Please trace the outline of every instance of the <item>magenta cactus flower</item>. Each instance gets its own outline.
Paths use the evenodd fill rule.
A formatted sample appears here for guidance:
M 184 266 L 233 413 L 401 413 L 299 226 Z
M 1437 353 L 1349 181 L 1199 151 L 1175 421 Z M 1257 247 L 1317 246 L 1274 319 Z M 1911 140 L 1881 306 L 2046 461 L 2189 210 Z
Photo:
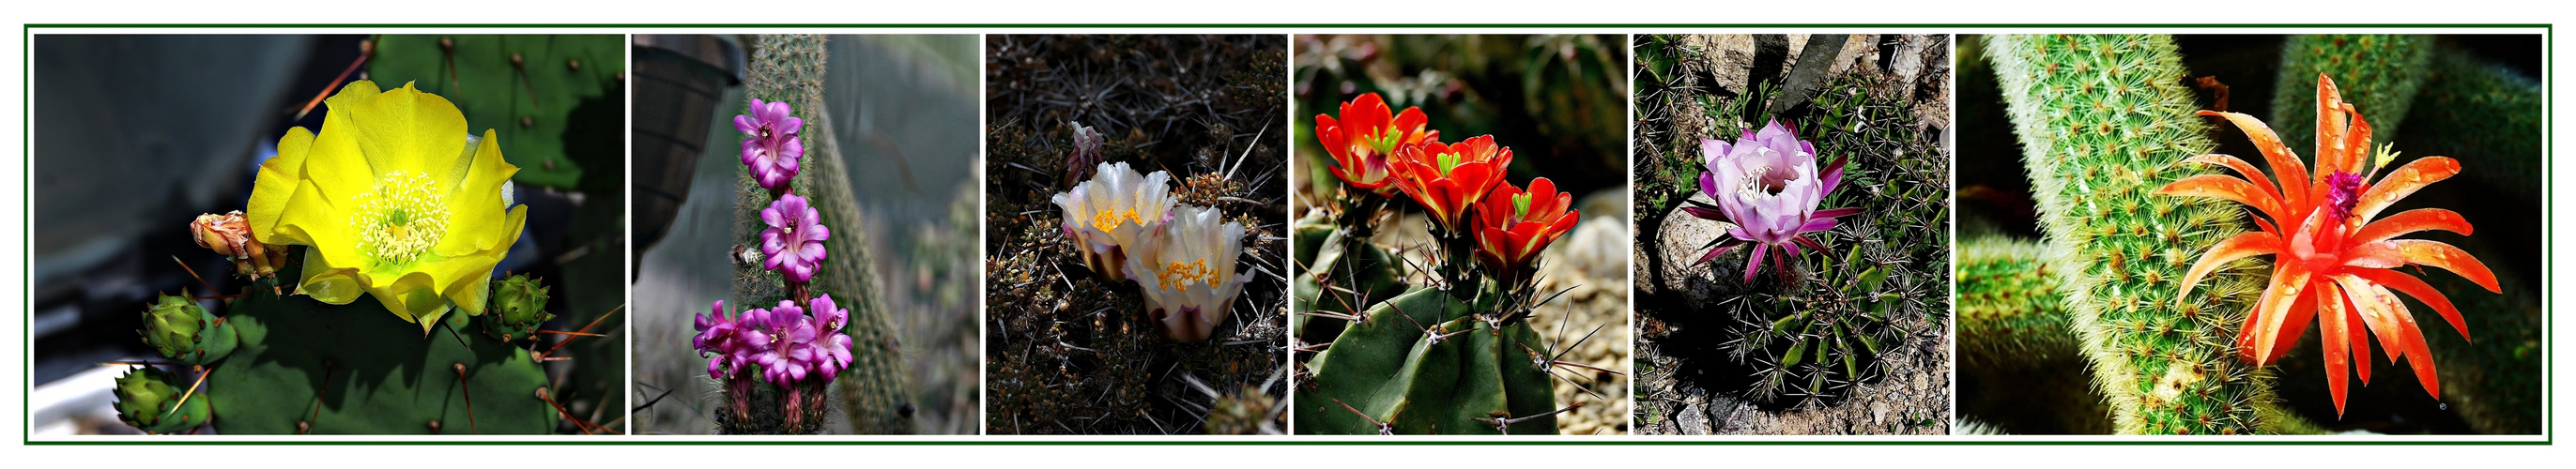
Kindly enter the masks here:
M 769 227 L 759 234 L 766 268 L 780 272 L 791 281 L 799 283 L 809 282 L 826 256 L 824 241 L 829 240 L 829 228 L 819 223 L 819 211 L 809 206 L 807 199 L 789 193 L 772 202 L 769 207 L 761 211 L 761 218 Z
M 753 326 L 760 331 L 765 345 L 752 359 L 762 368 L 763 379 L 781 386 L 792 386 L 809 374 L 816 358 L 813 348 L 818 332 L 813 323 L 805 314 L 804 308 L 797 306 L 793 301 L 783 300 L 776 306 L 757 316 L 750 317 Z
M 798 162 L 805 153 L 799 138 L 803 119 L 791 115 L 791 106 L 783 102 L 765 102 L 757 98 L 752 98 L 748 114 L 735 116 L 737 130 L 747 135 L 741 142 L 741 159 L 761 187 L 775 191 L 781 190 L 800 171 Z
M 826 382 L 837 378 L 837 373 L 847 367 L 853 359 L 851 352 L 853 343 L 849 336 L 841 332 L 842 327 L 848 323 L 849 311 L 838 307 L 829 294 L 811 300 L 809 305 L 813 316 L 811 321 L 818 329 L 819 337 L 813 345 L 815 357 L 813 365 Z
M 747 345 L 741 337 L 742 324 L 735 319 L 727 317 L 723 300 L 713 302 L 712 312 L 695 316 L 695 329 L 699 332 L 693 339 L 693 347 L 705 357 L 710 354 L 707 369 L 710 378 L 723 379 L 729 372 L 740 370 L 747 356 L 735 353 Z
M 1730 225 L 1723 236 L 1711 242 L 1713 248 L 1696 262 L 1705 263 L 1739 246 L 1752 245 L 1742 278 L 1749 283 L 1772 248 L 1784 251 L 1770 259 L 1784 279 L 1791 279 L 1790 260 L 1800 255 L 1801 249 L 1824 250 L 1823 245 L 1804 234 L 1829 230 L 1837 225 L 1837 217 L 1858 214 L 1859 208 L 1816 209 L 1820 202 L 1840 184 L 1846 159 L 1835 161 L 1819 172 L 1815 147 L 1775 119 L 1757 132 L 1748 130 L 1734 143 L 1713 139 L 1702 139 L 1706 171 L 1700 177 L 1700 191 L 1717 202 L 1713 205 L 1693 200 L 1683 209 L 1693 216 Z

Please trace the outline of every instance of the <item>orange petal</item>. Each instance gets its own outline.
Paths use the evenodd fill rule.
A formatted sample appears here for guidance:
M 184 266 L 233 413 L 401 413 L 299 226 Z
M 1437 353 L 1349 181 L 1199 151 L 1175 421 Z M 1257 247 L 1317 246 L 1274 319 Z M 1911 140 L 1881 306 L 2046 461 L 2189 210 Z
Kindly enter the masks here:
M 2356 165 L 2349 162 L 2350 149 L 2347 145 L 2346 110 L 2348 106 L 2342 101 L 2339 91 L 2330 78 L 2321 73 L 2317 79 L 2315 103 L 2315 146 L 2314 155 L 2318 161 L 2312 180 L 2320 186 L 2327 176 L 2338 170 L 2348 171 Z
M 2249 354 L 2263 357 L 2254 364 L 2258 366 L 2268 365 L 2273 359 L 2280 340 L 2285 333 L 2291 335 L 2291 342 L 2295 344 L 2295 331 L 2284 331 L 2292 315 L 2313 315 L 2313 307 L 2292 307 L 2304 302 L 2302 297 L 2310 287 L 2310 272 L 2302 268 L 2295 262 L 2276 263 L 2275 272 L 2257 307 L 2256 316 L 2248 319 L 2253 330 L 2250 334 L 2240 332 L 2240 336 L 2251 335 L 2254 347 L 2249 350 Z M 2294 323 L 2304 330 L 2305 319 Z
M 2207 111 L 2198 111 L 2199 115 L 2224 117 L 2242 130 L 2264 155 L 2289 206 L 2308 206 L 2305 197 L 2308 192 L 2308 178 L 2298 176 L 2308 174 L 2307 169 L 2296 154 L 2291 152 L 2281 141 L 2275 132 L 2260 120 L 2252 116 L 2238 113 Z
M 2190 268 L 2182 279 L 2180 289 L 2177 295 L 2177 305 L 2185 300 L 2198 281 L 2215 269 L 2229 262 L 2251 256 L 2277 254 L 2282 246 L 2278 235 L 2264 232 L 2247 232 L 2228 238 L 2214 245 Z
M 2458 174 L 2461 170 L 2458 162 L 2452 158 L 2434 156 L 2417 159 L 2396 169 L 2372 184 L 2359 200 L 2353 213 L 2363 220 L 2371 219 L 2394 202 L 2401 199 L 2430 184 Z
M 2494 274 L 2480 261 L 2456 247 L 2438 241 L 2402 239 L 2385 241 L 2396 245 L 2409 263 L 2439 267 L 2453 272 L 2495 293 L 2501 293 Z
M 2345 273 L 2368 281 L 2376 285 L 2402 292 L 2430 306 L 2467 339 L 2472 339 L 2460 313 L 2448 299 L 2428 284 L 2413 276 L 2398 271 L 2386 269 L 2347 269 Z
M 2417 231 L 2440 230 L 2466 235 L 2472 234 L 2474 228 L 2463 216 L 2450 210 L 2435 208 L 2421 208 L 2398 213 L 2369 223 L 2353 235 L 2348 243 L 2363 244 L 2381 241 Z
M 2372 130 L 2364 117 L 2349 103 L 2342 103 L 2342 110 L 2352 119 L 2350 128 L 2344 134 L 2344 156 L 2338 160 L 2339 169 L 2347 172 L 2361 173 L 2372 151 Z M 2317 180 L 2322 181 L 2322 176 Z
M 2269 177 L 2255 168 L 2249 163 L 2242 159 L 2227 154 L 2205 154 L 2189 158 L 2183 161 L 2190 163 L 2213 164 L 2224 166 L 2238 173 L 2277 201 L 2280 195 L 2276 186 Z
M 2391 363 L 2408 353 L 2409 347 L 2399 327 L 2411 327 L 2413 323 L 2399 320 L 2396 315 L 2403 307 L 2393 293 L 2370 283 L 2366 280 L 2352 275 L 2339 275 L 2332 278 L 2342 290 L 2358 317 L 2376 339 L 2386 350 Z
M 2382 241 L 2355 245 L 2347 248 L 2340 254 L 2344 261 L 2343 265 L 2349 267 L 2386 269 L 2400 267 L 2406 264 L 2403 251 L 2394 241 Z
M 2157 189 L 2157 195 L 2211 197 L 2234 201 L 2250 206 L 2277 222 L 2284 219 L 2284 207 L 2280 199 L 2248 180 L 2217 174 L 2207 174 L 2182 179 Z
M 2401 350 L 2420 383 L 2431 398 L 2439 399 L 2439 379 L 2435 369 L 2436 363 L 2422 334 L 2418 325 L 2413 321 L 2410 311 L 2400 302 L 2395 300 L 2394 294 L 2384 287 L 2373 285 L 2372 287 L 2376 294 L 2389 298 L 2388 304 L 2391 308 L 2393 318 L 2398 321 L 2397 331 L 2401 340 L 2401 345 L 2387 345 Z
M 2316 315 L 2321 329 L 2324 365 L 2329 383 L 2329 391 L 2336 405 L 2338 417 L 2342 416 L 2347 392 L 2347 377 L 2350 353 L 2350 332 L 2346 319 L 2349 313 L 2344 310 L 2341 295 L 2331 283 L 2320 282 L 2316 285 L 2325 298 L 2317 301 L 2322 311 Z
M 2332 288 L 2337 292 L 2331 297 L 2335 301 L 2342 303 L 2343 324 L 2348 334 L 2347 340 L 2351 347 L 2350 361 L 2359 380 L 2366 386 L 2370 383 L 2374 364 L 2371 359 L 2370 333 L 2367 320 L 2353 302 L 2352 294 L 2347 290 L 2337 286 Z M 2318 284 L 2334 283 L 2331 279 L 2319 278 Z

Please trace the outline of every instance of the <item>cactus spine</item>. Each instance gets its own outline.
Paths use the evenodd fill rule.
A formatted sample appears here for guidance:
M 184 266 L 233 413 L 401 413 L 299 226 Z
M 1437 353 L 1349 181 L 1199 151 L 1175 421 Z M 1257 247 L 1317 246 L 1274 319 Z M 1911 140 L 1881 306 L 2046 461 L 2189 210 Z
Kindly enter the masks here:
M 2271 401 L 2269 373 L 2241 364 L 2232 352 L 2233 331 L 2257 290 L 2240 264 L 2215 277 L 2210 293 L 2177 305 L 2175 292 L 2183 269 L 2211 242 L 2243 231 L 2241 210 L 2207 200 L 2153 196 L 2155 187 L 2209 170 L 2174 163 L 2215 148 L 2180 78 L 2186 76 L 2172 41 L 2164 36 L 2058 35 L 2050 36 L 1993 36 L 1987 47 L 2024 151 L 2024 167 L 2033 181 L 2043 230 L 2072 328 L 2095 372 L 2094 383 L 2111 406 L 2114 431 L 2129 434 L 2246 434 L 2261 431 L 2264 418 L 2255 404 Z

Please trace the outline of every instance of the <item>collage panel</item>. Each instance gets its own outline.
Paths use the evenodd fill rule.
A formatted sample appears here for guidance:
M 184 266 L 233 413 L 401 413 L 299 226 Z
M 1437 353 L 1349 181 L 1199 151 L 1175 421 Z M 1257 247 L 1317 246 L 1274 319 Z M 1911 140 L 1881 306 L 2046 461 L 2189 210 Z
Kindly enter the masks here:
M 994 35 L 985 36 L 986 150 L 991 157 L 986 188 L 986 392 L 990 399 L 987 434 L 1245 435 L 1282 433 L 1287 411 L 1286 199 L 1286 37 L 1278 35 Z
M 639 199 L 638 206 L 635 345 L 638 434 L 975 434 L 981 420 L 977 378 L 982 346 L 976 334 L 977 206 L 984 168 L 977 160 L 977 40 L 975 35 L 637 35 L 631 40 L 638 66 L 634 148 Z
M 626 414 L 624 243 L 625 160 L 619 140 L 626 114 L 623 36 L 613 35 L 50 35 L 33 37 L 32 115 L 39 138 L 33 147 L 34 293 L 32 427 L 37 434 L 218 434 L 223 435 L 620 434 Z
M 1950 430 L 1950 90 L 1951 38 L 1946 35 L 1637 35 L 1639 87 L 1635 141 L 1637 317 L 1638 433 L 1665 435 L 1949 434 Z
M 1290 234 L 1296 257 L 1290 324 L 1295 345 L 1294 431 L 1299 434 L 1610 435 L 1629 433 L 1629 286 L 1625 215 L 1629 210 L 1624 124 L 1628 113 L 1628 50 L 1621 35 L 1297 35 L 1293 118 L 1298 170 L 1291 173 L 1299 215 Z
M 1960 136 L 1959 379 L 1962 432 L 2028 434 L 2538 434 L 2544 422 L 2542 275 L 2543 132 L 2542 39 L 2539 35 L 2320 35 L 2010 35 L 1965 37 L 1961 43 Z

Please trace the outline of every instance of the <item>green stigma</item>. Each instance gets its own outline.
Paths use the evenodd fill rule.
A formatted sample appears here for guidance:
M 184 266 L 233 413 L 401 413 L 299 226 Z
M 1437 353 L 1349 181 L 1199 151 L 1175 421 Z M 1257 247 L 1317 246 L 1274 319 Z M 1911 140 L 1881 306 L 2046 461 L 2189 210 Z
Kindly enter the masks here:
M 1514 206 L 1514 219 L 1522 218 L 1527 216 L 1532 202 L 1532 195 L 1527 193 L 1516 194 L 1512 198 L 1512 202 Z
M 1462 157 L 1456 153 L 1442 153 L 1436 157 L 1439 167 L 1440 173 L 1444 176 L 1448 175 L 1454 168 L 1462 164 Z
M 1401 136 L 1401 132 L 1394 132 L 1393 129 L 1376 129 L 1377 133 L 1375 137 L 1367 138 L 1366 141 L 1381 155 L 1392 153 Z

